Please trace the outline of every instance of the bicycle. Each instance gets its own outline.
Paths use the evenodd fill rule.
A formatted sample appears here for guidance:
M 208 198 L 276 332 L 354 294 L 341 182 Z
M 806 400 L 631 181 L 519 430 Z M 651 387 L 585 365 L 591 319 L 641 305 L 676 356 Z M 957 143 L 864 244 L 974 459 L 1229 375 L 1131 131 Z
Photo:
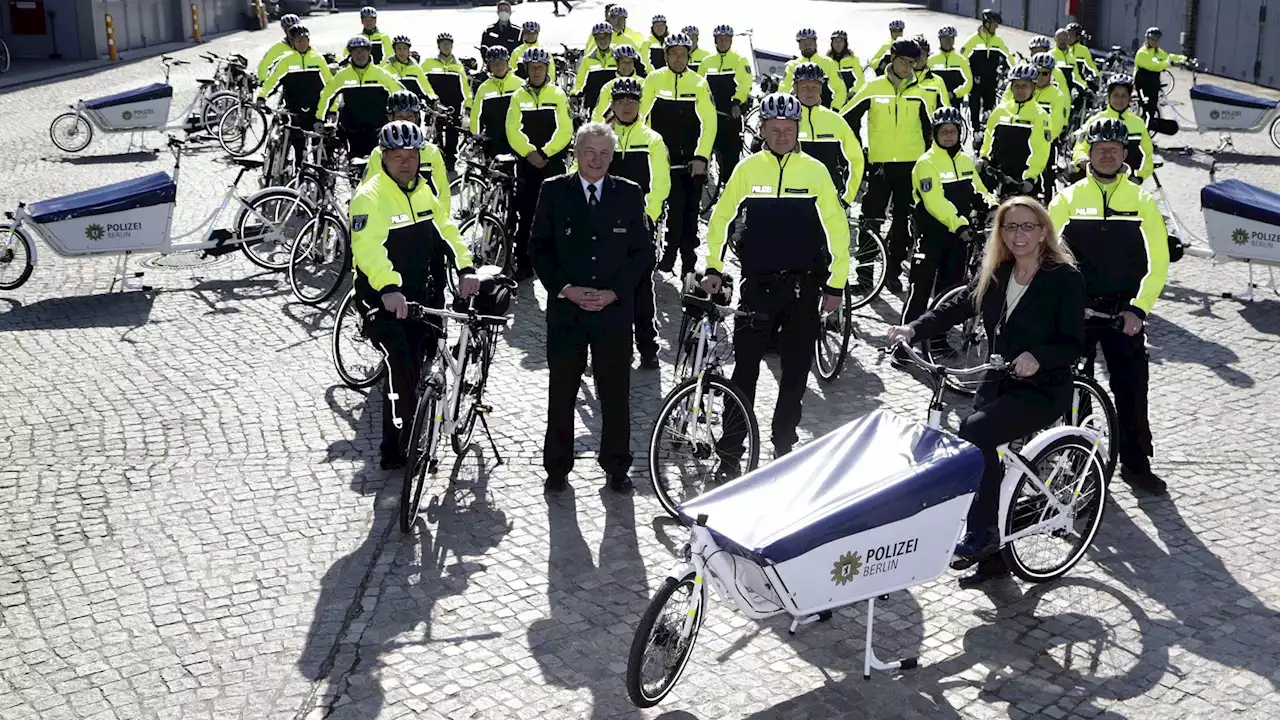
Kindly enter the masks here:
M 469 162 L 465 170 L 453 182 L 450 187 L 454 213 L 461 236 L 471 250 L 476 263 L 495 266 L 506 269 L 512 262 L 512 240 L 507 226 L 514 194 L 516 156 L 500 155 L 486 163 Z
M 416 390 L 417 403 L 411 428 L 400 506 L 400 526 L 402 532 L 410 532 L 419 512 L 421 496 L 428 476 L 438 470 L 438 444 L 441 435 L 449 435 L 454 453 L 460 455 L 471 443 L 478 423 L 483 428 L 498 464 L 504 462 L 485 418 L 492 409 L 483 402 L 483 394 L 496 348 L 496 334 L 509 324 L 510 317 L 504 313 L 497 315 L 483 315 L 476 313 L 474 296 L 465 303 L 454 301 L 455 311 L 436 309 L 410 302 L 410 318 L 420 322 L 429 322 L 434 318 L 456 321 L 462 329 L 453 348 L 448 347 L 447 332 L 441 327 L 434 359 L 429 368 L 424 368 Z M 481 267 L 482 286 L 504 288 L 507 294 L 516 288 L 516 282 L 497 274 L 488 274 Z
M 9 49 L 3 39 L 0 39 L 0 73 L 6 72 L 10 69 L 11 63 L 11 57 Z
M 748 472 L 758 467 L 760 448 L 759 429 L 752 405 L 741 390 L 722 374 L 722 369 L 733 357 L 732 336 L 724 321 L 729 317 L 744 318 L 753 322 L 764 321 L 764 316 L 728 307 L 732 292 L 732 278 L 725 277 L 724 291 L 714 297 L 706 297 L 698 285 L 698 277 L 691 273 L 685 279 L 682 300 L 683 314 L 676 362 L 677 378 L 683 378 L 664 399 L 649 440 L 649 465 L 650 479 L 660 503 L 671 517 L 678 517 L 677 506 L 684 500 L 700 494 L 714 475 L 728 480 L 738 474 L 744 462 Z M 730 434 L 742 434 L 742 451 L 720 449 L 719 444 Z M 688 475 L 681 471 L 681 466 L 695 465 L 711 460 L 716 464 L 707 472 Z M 687 450 L 689 458 L 683 461 L 671 459 L 674 453 Z M 673 495 L 679 487 L 680 497 Z
M 291 249 L 288 270 L 289 285 L 295 297 L 304 304 L 317 305 L 326 301 L 338 290 L 349 273 L 352 260 L 346 208 L 338 201 L 336 177 L 355 175 L 354 168 L 343 171 L 330 168 L 318 163 L 304 162 L 302 171 L 295 179 L 300 194 L 313 204 L 314 216 L 300 232 Z M 300 131 L 307 135 L 319 149 L 316 154 L 323 156 L 323 134 Z
M 877 297 L 883 288 L 887 277 L 887 255 L 879 228 L 884 222 L 880 219 L 855 217 L 850 223 L 851 248 L 849 274 L 840 308 L 822 317 L 819 334 L 815 341 L 815 375 L 824 382 L 832 382 L 838 377 L 848 359 L 850 346 L 856 332 L 853 319 L 854 311 L 868 304 Z M 862 231 L 866 224 L 865 239 Z

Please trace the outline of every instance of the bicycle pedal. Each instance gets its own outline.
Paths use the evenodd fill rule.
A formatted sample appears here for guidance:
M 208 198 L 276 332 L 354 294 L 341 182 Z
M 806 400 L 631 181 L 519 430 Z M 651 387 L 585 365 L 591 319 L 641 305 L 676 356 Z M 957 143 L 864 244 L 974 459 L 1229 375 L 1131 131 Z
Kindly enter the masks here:
M 478 413 L 487 414 L 492 412 L 492 406 L 486 405 L 477 405 L 475 409 Z
M 428 473 L 434 474 L 438 471 L 439 467 L 439 461 L 433 458 L 428 465 Z

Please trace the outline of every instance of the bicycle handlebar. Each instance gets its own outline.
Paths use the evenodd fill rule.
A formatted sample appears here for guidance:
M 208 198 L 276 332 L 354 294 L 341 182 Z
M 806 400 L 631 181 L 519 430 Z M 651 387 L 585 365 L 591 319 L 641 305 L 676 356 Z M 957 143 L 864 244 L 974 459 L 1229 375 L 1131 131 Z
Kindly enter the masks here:
M 948 375 L 955 376 L 967 376 L 983 374 L 989 371 L 1006 371 L 1009 366 L 1002 356 L 996 354 L 990 355 L 987 363 L 968 368 L 953 368 L 932 363 L 926 359 L 908 343 L 899 338 L 893 345 L 879 350 L 882 355 L 892 353 L 899 349 L 903 350 L 910 361 L 930 373 L 941 378 Z
M 506 325 L 510 322 L 511 316 L 495 316 L 481 315 L 470 309 L 466 313 L 434 308 L 411 301 L 407 303 L 408 309 L 407 319 L 421 322 L 426 321 L 431 317 L 438 317 L 444 319 L 449 319 L 468 324 L 495 325 Z M 374 307 L 365 314 L 366 319 L 387 312 L 383 307 Z

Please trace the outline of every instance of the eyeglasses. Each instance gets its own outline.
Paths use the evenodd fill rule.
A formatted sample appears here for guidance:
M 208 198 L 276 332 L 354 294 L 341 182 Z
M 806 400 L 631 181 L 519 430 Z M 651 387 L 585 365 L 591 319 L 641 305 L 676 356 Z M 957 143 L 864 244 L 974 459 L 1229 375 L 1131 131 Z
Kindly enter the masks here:
M 1010 234 L 1020 231 L 1024 233 L 1029 233 L 1043 226 L 1042 223 L 1030 222 L 1024 223 L 1007 223 L 1000 225 L 1002 232 Z
M 1038 70 L 1037 74 L 1040 76 L 1047 76 L 1051 74 L 1051 71 L 1047 70 Z

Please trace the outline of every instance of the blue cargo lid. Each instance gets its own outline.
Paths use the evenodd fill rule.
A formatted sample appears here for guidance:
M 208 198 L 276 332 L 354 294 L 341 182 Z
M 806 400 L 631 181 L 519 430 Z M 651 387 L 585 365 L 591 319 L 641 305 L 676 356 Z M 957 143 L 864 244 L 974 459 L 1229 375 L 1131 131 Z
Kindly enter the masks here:
M 1278 105 L 1278 101 L 1247 94 L 1217 86 L 1204 84 L 1199 84 L 1191 86 L 1190 93 L 1192 100 L 1201 100 L 1239 107 L 1257 109 L 1270 109 Z
M 26 209 L 36 223 L 50 223 L 80 217 L 110 213 L 174 202 L 176 198 L 176 185 L 166 172 L 158 172 L 153 174 L 78 193 L 50 199 L 30 204 Z
M 1202 208 L 1211 210 L 1268 224 L 1280 226 L 1280 194 L 1234 179 L 1229 179 L 1210 184 L 1202 188 L 1201 193 Z

